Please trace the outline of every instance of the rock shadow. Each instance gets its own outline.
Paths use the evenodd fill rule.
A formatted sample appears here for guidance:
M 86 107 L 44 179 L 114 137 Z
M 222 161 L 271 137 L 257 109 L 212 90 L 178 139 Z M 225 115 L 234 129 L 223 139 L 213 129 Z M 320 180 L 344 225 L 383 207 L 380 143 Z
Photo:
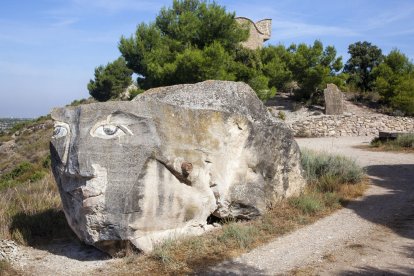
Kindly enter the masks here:
M 64 214 L 62 210 L 50 209 L 33 214 L 29 214 L 22 212 L 18 213 L 12 217 L 12 222 L 9 230 L 12 236 L 37 249 L 47 251 L 53 254 L 61 255 L 73 259 L 85 261 L 92 261 L 101 260 L 109 258 L 108 255 L 91 246 L 81 243 L 77 238 L 68 225 Z
M 397 234 L 410 239 L 414 239 L 414 210 L 413 206 L 414 202 L 414 164 L 403 164 L 399 165 L 374 165 L 366 167 L 367 173 L 371 178 L 371 181 L 376 185 L 386 190 L 382 193 L 375 194 L 368 194 L 362 200 L 350 202 L 345 208 L 353 210 L 356 214 L 365 219 L 374 223 L 385 226 Z
M 236 276 L 244 275 L 249 276 L 253 275 L 258 276 L 270 275 L 267 273 L 265 273 L 265 271 L 252 266 L 251 266 L 234 261 L 228 261 L 226 262 L 221 264 L 217 267 L 211 267 L 206 270 L 202 271 L 198 271 L 192 275 L 211 276 L 220 276 L 224 275 L 229 276 Z
M 414 275 L 414 270 L 413 268 L 405 267 L 397 267 L 394 269 L 379 269 L 374 267 L 368 266 L 364 266 L 366 267 L 359 267 L 357 271 L 342 271 L 338 273 L 338 275 L 343 276 L 354 276 L 375 275 L 390 275 L 399 276 Z

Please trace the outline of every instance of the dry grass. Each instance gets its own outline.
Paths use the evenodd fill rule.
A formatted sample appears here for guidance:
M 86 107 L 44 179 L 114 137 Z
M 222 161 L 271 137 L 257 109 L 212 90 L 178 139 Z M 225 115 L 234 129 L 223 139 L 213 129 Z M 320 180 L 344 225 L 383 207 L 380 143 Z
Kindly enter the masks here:
M 52 132 L 53 125 L 51 120 L 45 117 L 39 119 L 32 122 L 26 126 L 27 128 L 18 129 L 18 134 L 15 138 L 13 148 L 3 149 L 0 152 L 0 174 L 4 174 L 11 171 L 22 162 L 30 162 L 34 167 L 34 169 L 41 169 L 44 161 L 47 157 L 49 153 L 49 143 Z M 12 138 L 9 134 L 0 135 L 0 140 L 10 141 Z
M 3 276 L 18 276 L 23 275 L 21 272 L 13 268 L 7 261 L 1 260 L 0 261 L 0 275 Z
M 72 238 L 73 235 L 67 223 L 61 208 L 61 203 L 53 177 L 49 174 L 43 179 L 32 183 L 29 181 L 18 186 L 0 191 L 0 239 L 12 239 L 21 244 L 31 245 L 41 243 L 55 239 Z
M 36 120 L 16 126 L 14 130 L 19 132 L 14 141 L 15 146 L 7 151 L 0 153 L 0 185 L 0 239 L 12 239 L 22 244 L 32 244 L 39 243 L 56 238 L 65 238 L 73 236 L 67 224 L 61 209 L 60 200 L 55 182 L 50 172 L 49 141 L 51 134 L 52 123 L 46 116 Z

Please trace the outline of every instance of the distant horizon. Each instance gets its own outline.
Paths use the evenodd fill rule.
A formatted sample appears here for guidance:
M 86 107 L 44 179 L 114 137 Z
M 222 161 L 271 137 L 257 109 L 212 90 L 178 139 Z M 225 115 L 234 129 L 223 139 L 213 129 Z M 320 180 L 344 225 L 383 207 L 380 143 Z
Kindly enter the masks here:
M 128 37 L 135 33 L 136 27 L 141 22 L 147 23 L 154 21 L 161 8 L 171 6 L 172 1 L 162 0 L 120 0 L 116 1 L 102 0 L 74 0 L 60 1 L 41 0 L 37 1 L 2 1 L 0 5 L 0 118 L 35 118 L 49 113 L 53 107 L 64 106 L 75 100 L 90 97 L 86 85 L 94 76 L 95 67 L 106 64 L 120 56 L 117 46 L 121 35 Z M 269 3 L 263 0 L 253 2 L 245 0 L 218 0 L 218 4 L 226 7 L 227 12 L 235 12 L 236 16 L 247 17 L 255 21 L 267 18 L 272 19 L 272 37 L 266 44 L 288 46 L 292 43 L 301 43 L 312 44 L 316 40 L 320 40 L 324 46 L 333 45 L 345 63 L 348 58 L 347 50 L 349 45 L 358 41 L 368 41 L 382 49 L 384 55 L 396 48 L 413 60 L 414 52 L 414 2 L 406 0 L 388 1 L 370 1 L 351 0 L 334 4 L 330 1 L 291 1 L 283 0 Z

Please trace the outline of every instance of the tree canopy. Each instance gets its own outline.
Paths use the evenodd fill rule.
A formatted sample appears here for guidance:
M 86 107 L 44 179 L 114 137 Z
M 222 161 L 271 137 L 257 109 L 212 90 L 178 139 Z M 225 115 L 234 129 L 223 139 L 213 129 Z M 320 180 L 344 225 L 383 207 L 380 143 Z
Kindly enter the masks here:
M 392 106 L 394 109 L 399 110 L 406 114 L 414 115 L 414 66 L 407 56 L 402 53 L 398 50 L 394 48 L 388 55 L 384 57 L 384 61 L 375 68 L 372 73 L 374 80 L 374 90 L 380 94 L 384 102 Z
M 122 37 L 119 44 L 119 49 L 124 57 L 129 68 L 139 75 L 138 84 L 143 88 L 181 83 L 192 83 L 208 79 L 231 80 L 236 80 L 236 67 L 237 51 L 240 47 L 240 42 L 248 38 L 248 30 L 243 28 L 236 22 L 234 13 L 229 13 L 222 7 L 215 3 L 211 3 L 195 0 L 186 0 L 182 1 L 174 0 L 172 8 L 163 8 L 153 23 L 147 24 L 143 23 L 138 26 L 135 34 L 129 38 Z
M 270 85 L 274 85 L 277 89 L 284 89 L 291 81 L 295 81 L 299 85 L 299 89 L 296 94 L 297 98 L 305 100 L 310 100 L 315 93 L 320 92 L 325 88 L 327 83 L 332 82 L 343 88 L 344 84 L 344 79 L 337 75 L 342 68 L 342 58 L 336 56 L 336 49 L 332 46 L 328 46 L 324 48 L 322 42 L 316 40 L 313 45 L 299 44 L 300 45 L 293 44 L 286 48 L 282 45 L 265 47 L 262 51 L 263 72 L 269 79 Z
M 367 91 L 372 89 L 374 79 L 371 73 L 374 68 L 379 65 L 382 61 L 383 57 L 381 49 L 374 45 L 366 41 L 362 42 L 357 42 L 348 46 L 348 52 L 350 55 L 350 59 L 346 63 L 344 68 L 344 72 L 349 73 L 349 77 L 348 82 L 363 91 Z
M 342 57 L 338 57 L 334 46 L 323 46 L 322 42 L 317 40 L 311 45 L 301 43 L 288 46 L 280 45 L 268 45 L 256 50 L 244 48 L 241 43 L 247 39 L 249 34 L 249 26 L 242 25 L 235 20 L 235 15 L 216 3 L 199 0 L 173 0 L 172 7 L 163 7 L 153 22 L 139 24 L 134 34 L 129 37 L 122 36 L 118 45 L 122 57 L 113 62 L 95 69 L 95 79 L 89 82 L 88 88 L 92 96 L 100 101 L 117 98 L 132 82 L 131 76 L 134 72 L 138 76 L 136 93 L 154 87 L 184 83 L 193 83 L 210 79 L 240 81 L 248 83 L 256 92 L 260 99 L 265 100 L 275 95 L 276 90 L 294 90 L 295 98 L 302 101 L 318 103 L 323 90 L 328 83 L 334 83 L 343 90 L 354 90 L 378 93 L 383 104 L 395 110 L 399 110 L 407 114 L 414 114 L 414 65 L 401 51 L 394 50 L 384 57 L 380 48 L 366 41 L 353 43 L 348 48 L 349 58 L 343 68 Z
M 109 63 L 105 66 L 101 65 L 95 68 L 95 79 L 90 81 L 87 87 L 91 96 L 99 101 L 108 101 L 106 100 L 117 98 L 128 86 L 132 84 L 132 77 L 133 71 L 126 67 L 125 60 L 121 57 L 111 63 Z

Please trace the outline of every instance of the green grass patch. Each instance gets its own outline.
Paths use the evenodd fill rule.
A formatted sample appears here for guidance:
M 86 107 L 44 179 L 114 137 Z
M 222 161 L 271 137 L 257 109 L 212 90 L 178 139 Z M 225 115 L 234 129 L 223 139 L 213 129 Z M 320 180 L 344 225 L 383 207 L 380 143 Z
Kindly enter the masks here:
M 7 188 L 11 188 L 17 185 L 26 183 L 27 182 L 34 182 L 42 179 L 48 174 L 49 168 L 44 167 L 48 164 L 47 156 L 43 161 L 34 163 L 34 164 L 27 161 L 24 161 L 18 164 L 10 172 L 2 174 L 0 177 L 0 190 Z

